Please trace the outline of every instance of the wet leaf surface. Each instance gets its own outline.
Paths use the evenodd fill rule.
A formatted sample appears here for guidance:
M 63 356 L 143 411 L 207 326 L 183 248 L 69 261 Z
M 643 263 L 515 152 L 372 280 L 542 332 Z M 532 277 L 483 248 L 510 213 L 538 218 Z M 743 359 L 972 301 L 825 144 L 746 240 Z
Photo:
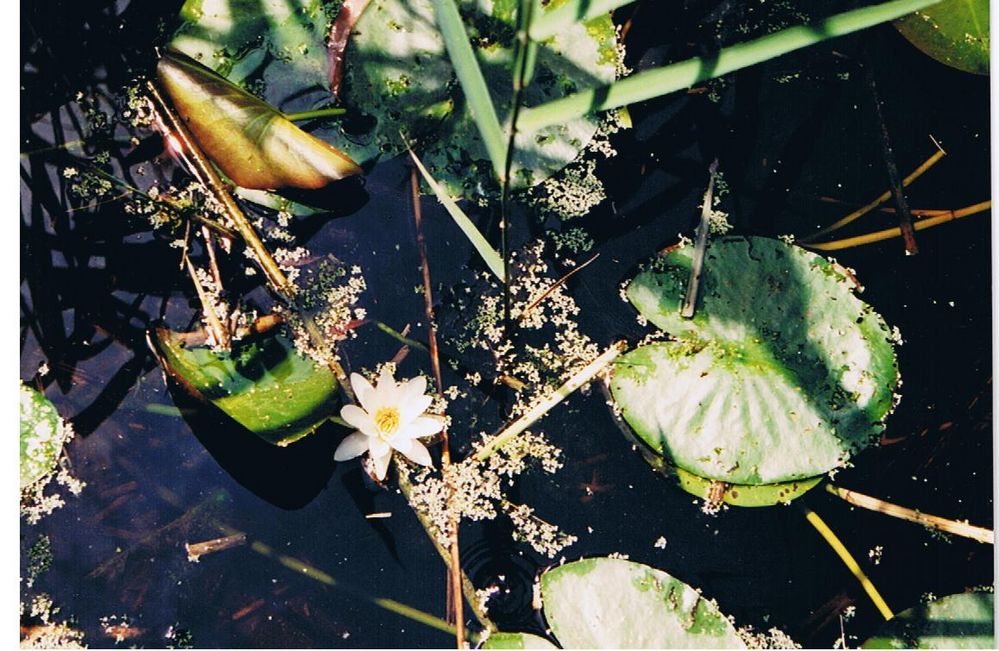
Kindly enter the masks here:
M 62 421 L 53 404 L 40 391 L 20 383 L 20 485 L 23 489 L 50 475 L 58 466 L 59 460 L 66 438 Z
M 316 190 L 344 177 L 361 173 L 360 169 L 349 157 L 330 145 L 301 130 L 274 108 L 182 53 L 168 50 L 162 56 L 157 67 L 158 76 L 180 116 L 206 154 L 239 186 L 255 190 L 293 188 Z
M 648 320 L 679 339 L 640 347 L 616 362 L 612 390 L 627 422 L 646 443 L 684 469 L 702 477 L 737 484 L 771 484 L 816 476 L 839 466 L 878 437 L 892 405 L 898 374 L 890 333 L 883 319 L 852 294 L 853 282 L 843 270 L 821 257 L 775 240 L 756 238 L 727 238 L 709 245 L 697 311 L 693 319 L 683 319 L 679 312 L 690 273 L 692 246 L 677 249 L 660 258 L 654 271 L 641 272 L 628 287 L 628 298 Z
M 287 445 L 311 433 L 334 413 L 337 405 L 337 380 L 329 369 L 320 367 L 295 351 L 290 341 L 280 335 L 268 336 L 249 342 L 235 342 L 233 354 L 217 353 L 206 347 L 186 347 L 179 335 L 161 327 L 149 333 L 150 343 L 167 373 L 192 395 L 215 406 L 241 425 L 266 441 L 281 446 Z
M 917 48 L 937 61 L 966 72 L 987 75 L 990 69 L 989 0 L 946 0 L 897 21 L 895 25 L 899 32 Z

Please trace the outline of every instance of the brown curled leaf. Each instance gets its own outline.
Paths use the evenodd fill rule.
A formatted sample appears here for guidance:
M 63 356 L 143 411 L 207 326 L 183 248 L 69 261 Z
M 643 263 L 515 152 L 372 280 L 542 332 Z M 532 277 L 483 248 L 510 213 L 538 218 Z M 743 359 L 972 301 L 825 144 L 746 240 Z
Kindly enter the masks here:
M 160 81 L 180 117 L 186 124 L 202 149 L 235 184 L 248 189 L 280 189 L 285 188 L 318 189 L 344 177 L 362 173 L 361 168 L 345 154 L 328 144 L 301 130 L 277 110 L 191 58 L 174 50 L 165 50 L 158 63 L 157 72 Z

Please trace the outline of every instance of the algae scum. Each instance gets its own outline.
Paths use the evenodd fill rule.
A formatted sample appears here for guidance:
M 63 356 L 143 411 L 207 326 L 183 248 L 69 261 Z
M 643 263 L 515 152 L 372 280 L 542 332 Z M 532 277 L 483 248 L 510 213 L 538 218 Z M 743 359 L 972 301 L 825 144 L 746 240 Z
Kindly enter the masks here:
M 904 0 L 812 24 L 849 9 L 830 2 L 609 3 L 614 12 L 585 15 L 586 2 L 231 0 L 82 3 L 47 0 L 22 6 L 20 367 L 21 637 L 23 646 L 164 647 L 452 647 L 457 637 L 492 648 L 994 647 L 988 57 L 987 3 L 963 3 L 958 14 Z M 448 583 L 464 596 L 461 630 L 449 618 Z M 790 33 L 815 44 L 779 57 Z M 346 451 L 337 448 L 355 428 L 372 437 Z M 448 572 L 456 537 L 461 572 Z

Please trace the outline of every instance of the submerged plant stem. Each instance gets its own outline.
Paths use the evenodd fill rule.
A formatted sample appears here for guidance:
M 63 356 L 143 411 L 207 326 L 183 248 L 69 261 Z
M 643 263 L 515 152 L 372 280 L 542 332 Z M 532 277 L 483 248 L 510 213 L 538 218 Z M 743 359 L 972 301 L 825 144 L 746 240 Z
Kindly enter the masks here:
M 800 242 L 810 242 L 828 233 L 838 230 L 880 206 L 892 196 L 891 190 L 887 190 L 872 201 L 835 222 L 829 226 L 822 229 L 815 233 L 799 239 Z M 939 149 L 902 181 L 902 187 L 907 187 L 947 154 L 943 149 Z M 910 211 L 915 215 L 920 211 Z
M 489 458 L 492 454 L 529 427 L 575 391 L 590 381 L 627 348 L 623 342 L 616 342 L 606 351 L 596 358 L 543 400 L 538 403 L 526 413 L 504 429 L 477 452 L 476 457 L 480 462 Z
M 853 556 L 829 527 L 814 511 L 799 502 L 798 506 L 803 512 L 808 521 L 837 554 L 845 565 L 859 582 L 874 604 L 886 621 L 892 619 L 894 615 L 872 582 L 863 571 Z
M 259 541 L 253 541 L 250 546 L 253 551 L 266 557 L 274 559 L 280 564 L 301 576 L 305 576 L 328 586 L 333 587 L 401 616 L 452 635 L 455 631 L 454 627 L 438 617 L 392 599 L 369 596 L 357 589 L 343 584 L 327 573 L 296 558 L 277 552 L 268 545 Z
M 425 314 L 427 321 L 429 352 L 432 370 L 438 395 L 443 395 L 444 389 L 439 358 L 434 315 L 432 285 L 425 241 L 422 229 L 422 214 L 420 202 L 419 179 L 417 169 L 412 169 L 410 174 L 414 224 L 418 251 L 420 257 L 423 287 Z M 449 610 L 452 615 L 456 628 L 456 645 L 459 650 L 465 647 L 465 637 L 461 577 L 461 569 L 459 539 L 459 522 L 453 506 L 456 488 L 450 480 L 447 484 L 448 495 L 449 557 L 448 574 L 449 578 L 448 591 Z M 446 469 L 451 464 L 448 431 L 445 426 L 442 431 L 442 449 L 441 453 L 442 469 Z
M 844 249 L 873 243 L 901 236 L 902 232 L 901 228 L 895 227 L 854 237 L 820 243 L 804 243 L 803 246 L 813 249 L 827 251 Z M 992 201 L 988 200 L 964 208 L 948 212 L 944 214 L 917 221 L 912 225 L 916 231 L 924 230 L 948 222 L 990 210 Z
M 830 484 L 826 484 L 825 490 L 852 505 L 923 525 L 929 528 L 975 540 L 982 543 L 994 544 L 994 534 L 993 530 L 972 525 L 966 522 L 961 522 L 923 513 L 847 489 Z

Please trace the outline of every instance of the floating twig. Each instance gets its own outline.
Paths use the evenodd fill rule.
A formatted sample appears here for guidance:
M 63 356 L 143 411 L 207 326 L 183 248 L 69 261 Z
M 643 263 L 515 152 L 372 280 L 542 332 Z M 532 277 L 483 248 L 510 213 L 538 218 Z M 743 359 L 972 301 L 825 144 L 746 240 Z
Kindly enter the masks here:
M 228 331 L 222 324 L 215 311 L 215 305 L 204 289 L 194 267 L 189 258 L 185 256 L 184 260 L 196 292 L 201 303 L 203 312 L 205 316 L 207 329 L 211 332 L 215 344 L 227 350 L 230 345 L 230 339 Z
M 245 544 L 246 538 L 245 534 L 241 533 L 231 535 L 197 543 L 191 543 L 185 544 L 185 549 L 189 562 L 198 562 L 201 556 L 221 551 Z
M 922 513 L 917 510 L 904 507 L 847 489 L 826 483 L 825 490 L 855 506 L 874 511 L 922 525 L 929 528 L 971 539 L 988 544 L 994 544 L 994 534 L 993 530 L 972 525 L 966 522 L 962 522 Z
M 696 230 L 696 243 L 694 249 L 690 276 L 684 301 L 681 308 L 681 316 L 688 319 L 694 316 L 699 289 L 700 278 L 703 270 L 704 257 L 707 245 L 710 228 L 709 220 L 712 212 L 713 194 L 713 188 L 717 172 L 718 162 L 717 157 L 709 167 L 710 176 L 708 186 L 703 198 L 700 222 Z
M 892 196 L 891 190 L 887 190 L 872 201 L 847 215 L 839 220 L 815 233 L 799 239 L 800 242 L 810 242 L 826 234 L 839 229 L 851 223 L 860 217 L 879 207 Z M 938 144 L 938 150 L 906 177 L 902 182 L 902 187 L 907 187 L 947 154 Z M 926 211 L 909 210 L 911 214 L 919 214 Z M 825 197 L 820 197 L 820 200 L 830 200 Z
M 476 453 L 477 460 L 482 461 L 486 459 L 512 439 L 524 431 L 575 391 L 590 381 L 626 349 L 624 342 L 616 342 L 610 348 L 587 365 L 545 398 L 539 402 L 526 413 L 501 431 Z
M 885 121 L 877 89 L 873 70 L 872 59 L 868 57 L 868 64 L 864 66 L 867 84 L 874 104 L 875 114 L 879 128 L 880 142 L 883 160 L 888 174 L 891 190 L 898 212 L 899 229 L 904 242 L 906 255 L 916 255 L 918 251 L 911 216 L 901 180 L 898 171 L 887 125 Z
M 596 260 L 600 254 L 596 253 L 590 258 L 567 273 L 545 290 L 524 309 L 517 320 L 523 320 L 531 310 L 538 305 L 559 287 L 569 280 L 572 276 Z
M 821 518 L 812 510 L 799 502 L 795 502 L 804 513 L 807 520 L 818 532 L 836 553 L 861 585 L 885 620 L 890 620 L 895 616 L 872 582 L 863 571 L 855 559 L 835 534 Z
M 895 227 L 858 236 L 821 243 L 802 243 L 802 246 L 813 249 L 826 251 L 844 249 L 874 243 L 903 235 L 900 227 Z M 912 225 L 916 231 L 924 230 L 942 224 L 986 211 L 991 208 L 991 201 L 987 200 L 967 207 L 917 221 Z

